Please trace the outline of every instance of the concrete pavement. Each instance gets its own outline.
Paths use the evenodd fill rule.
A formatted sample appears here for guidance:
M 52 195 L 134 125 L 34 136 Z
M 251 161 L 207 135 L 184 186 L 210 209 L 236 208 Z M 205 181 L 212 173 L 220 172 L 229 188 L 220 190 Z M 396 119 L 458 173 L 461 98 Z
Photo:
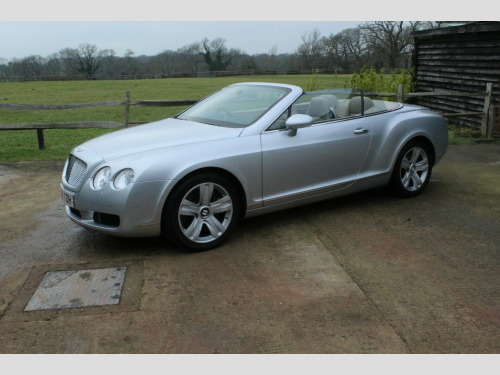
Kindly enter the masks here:
M 442 162 L 434 169 L 432 179 L 425 193 L 415 199 L 398 199 L 380 189 L 243 221 L 229 241 L 219 249 L 203 253 L 191 254 L 165 245 L 156 239 L 129 240 L 113 238 L 87 231 L 70 222 L 65 216 L 57 191 L 63 163 L 20 163 L 0 165 L 0 255 L 0 353 L 498 353 L 500 346 L 500 273 L 498 267 L 500 244 L 500 145 L 451 146 Z M 24 312 L 24 308 L 46 272 L 50 271 L 128 266 L 120 305 Z

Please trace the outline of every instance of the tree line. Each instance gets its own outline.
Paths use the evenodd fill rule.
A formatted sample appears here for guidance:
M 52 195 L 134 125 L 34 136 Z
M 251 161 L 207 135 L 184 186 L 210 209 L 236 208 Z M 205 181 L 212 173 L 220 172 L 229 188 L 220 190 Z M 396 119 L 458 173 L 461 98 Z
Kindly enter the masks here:
M 166 50 L 153 56 L 136 56 L 133 51 L 127 50 L 124 56 L 117 56 L 113 49 L 101 49 L 93 44 L 83 43 L 75 48 L 65 48 L 46 57 L 35 55 L 9 60 L 0 58 L 0 81 L 9 81 L 21 77 L 26 80 L 49 79 L 112 79 L 134 76 L 167 77 L 172 76 L 193 76 L 215 72 L 238 71 L 273 72 L 308 69 L 312 70 L 319 69 L 341 73 L 351 73 L 364 67 L 383 68 L 388 72 L 396 69 L 409 67 L 413 48 L 412 32 L 419 30 L 444 26 L 437 22 L 376 21 L 364 23 L 355 28 L 346 29 L 338 33 L 324 36 L 316 29 L 303 33 L 300 44 L 294 53 L 278 53 L 278 46 L 274 45 L 267 53 L 250 55 L 239 49 L 227 47 L 225 39 L 221 38 L 210 40 L 206 38 L 174 50 Z

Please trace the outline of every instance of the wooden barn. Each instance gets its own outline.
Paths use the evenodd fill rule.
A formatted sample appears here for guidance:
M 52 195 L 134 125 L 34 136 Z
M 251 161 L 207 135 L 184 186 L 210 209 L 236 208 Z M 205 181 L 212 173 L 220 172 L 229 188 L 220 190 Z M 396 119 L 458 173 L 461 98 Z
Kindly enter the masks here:
M 415 71 L 416 91 L 431 91 L 446 90 L 476 92 L 486 90 L 486 83 L 491 82 L 493 86 L 492 104 L 494 108 L 493 130 L 496 135 L 500 134 L 500 117 L 498 113 L 500 104 L 500 22 L 472 22 L 461 25 L 414 32 L 415 46 L 413 57 L 413 64 Z M 423 97 L 418 99 L 417 103 L 442 113 L 464 112 L 474 112 L 483 110 L 485 99 L 480 97 L 441 97 Z M 454 123 L 476 128 L 481 128 L 481 117 L 477 116 L 453 118 Z

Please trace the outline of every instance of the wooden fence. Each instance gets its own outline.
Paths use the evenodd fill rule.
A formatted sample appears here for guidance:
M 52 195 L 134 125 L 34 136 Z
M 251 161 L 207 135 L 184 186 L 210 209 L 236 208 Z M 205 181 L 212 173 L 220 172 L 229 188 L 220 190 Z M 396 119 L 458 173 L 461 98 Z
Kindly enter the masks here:
M 169 107 L 180 106 L 187 106 L 195 103 L 200 99 L 162 100 L 148 100 L 130 101 L 130 91 L 126 91 L 125 101 L 110 101 L 94 103 L 89 103 L 65 105 L 32 105 L 0 103 L 0 109 L 37 111 L 42 110 L 59 110 L 114 106 L 124 106 L 124 123 L 109 121 L 75 122 L 55 123 L 32 123 L 10 124 L 0 124 L 0 130 L 37 130 L 39 149 L 45 149 L 43 129 L 70 129 L 93 128 L 105 128 L 110 129 L 126 127 L 133 125 L 143 124 L 145 122 L 130 122 L 130 106 L 137 106 Z M 404 103 L 405 99 L 409 98 L 429 96 L 453 96 L 476 97 L 485 97 L 483 111 L 479 112 L 470 112 L 446 113 L 442 114 L 444 118 L 475 116 L 482 116 L 482 122 L 481 131 L 482 135 L 490 139 L 494 137 L 494 107 L 492 104 L 492 83 L 487 83 L 485 91 L 475 92 L 451 91 L 420 92 L 404 94 L 403 85 L 399 86 L 398 93 L 366 93 L 367 96 L 389 97 L 396 98 L 398 102 Z
M 20 104 L 0 103 L 0 109 L 36 111 L 45 110 L 59 110 L 76 109 L 97 107 L 120 106 L 124 106 L 124 123 L 109 121 L 75 122 L 53 123 L 32 123 L 10 124 L 0 124 L 0 130 L 31 130 L 36 129 L 37 133 L 39 149 L 41 150 L 45 148 L 43 129 L 71 129 L 94 128 L 114 129 L 136 125 L 144 124 L 144 122 L 130 122 L 130 106 L 136 106 L 141 107 L 145 106 L 160 107 L 188 106 L 195 103 L 200 99 L 164 100 L 148 100 L 130 101 L 130 91 L 126 91 L 125 101 L 111 101 L 92 103 L 88 103 L 65 105 L 30 105 Z
M 443 117 L 448 118 L 458 117 L 481 116 L 481 134 L 489 139 L 494 137 L 495 126 L 494 122 L 495 108 L 492 104 L 493 83 L 487 83 L 485 91 L 472 92 L 460 91 L 438 90 L 430 92 L 424 92 L 404 93 L 404 85 L 399 85 L 398 92 L 397 94 L 391 93 L 367 93 L 366 96 L 372 96 L 391 97 L 396 98 L 399 103 L 404 103 L 406 99 L 421 97 L 437 97 L 441 96 L 446 97 L 485 97 L 484 102 L 483 111 L 470 112 L 440 113 Z
M 350 70 L 336 69 L 314 69 L 282 69 L 266 70 L 262 69 L 254 70 L 213 71 L 179 72 L 146 74 L 108 75 L 96 75 L 92 77 L 81 75 L 42 75 L 24 76 L 14 75 L 8 76 L 6 75 L 0 76 L 0 82 L 17 82 L 40 81 L 71 81 L 94 80 L 139 80 L 154 79 L 177 78 L 217 77 L 257 75 L 299 75 L 322 74 L 351 74 L 355 71 Z

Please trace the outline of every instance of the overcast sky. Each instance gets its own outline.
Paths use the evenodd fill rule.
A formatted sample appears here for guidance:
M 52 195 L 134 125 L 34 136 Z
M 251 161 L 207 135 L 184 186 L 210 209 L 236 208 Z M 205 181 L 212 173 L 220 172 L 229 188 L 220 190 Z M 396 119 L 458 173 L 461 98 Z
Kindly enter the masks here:
M 212 40 L 218 37 L 224 38 L 228 48 L 237 48 L 248 54 L 266 53 L 275 45 L 278 53 L 290 53 L 295 51 L 300 44 L 302 35 L 317 28 L 324 37 L 367 21 L 382 20 L 427 21 L 434 20 L 499 20 L 499 4 L 494 6 L 490 0 L 477 0 L 459 5 L 455 0 L 420 0 L 416 3 L 405 3 L 398 0 L 385 0 L 377 2 L 372 0 L 337 1 L 331 0 L 297 0 L 293 1 L 277 0 L 176 0 L 87 0 L 78 2 L 67 0 L 19 0 L 15 1 L 4 1 L 0 7 L 0 57 L 5 59 L 20 58 L 30 55 L 46 56 L 67 47 L 76 48 L 81 43 L 95 44 L 101 49 L 113 49 L 118 56 L 123 56 L 128 48 L 137 55 L 154 55 L 165 50 L 172 50 L 208 38 Z
M 347 28 L 354 27 L 360 22 L 336 21 L 312 22 L 282 21 L 278 22 L 264 21 L 245 21 L 241 22 L 229 21 L 145 21 L 92 22 L 84 21 L 63 22 L 45 21 L 34 22 L 18 21 L 0 21 L 0 56 L 6 59 L 21 58 L 30 55 L 46 56 L 67 47 L 75 48 L 83 42 L 97 45 L 101 49 L 113 49 L 118 56 L 123 56 L 128 48 L 137 55 L 154 55 L 165 50 L 175 50 L 181 47 L 207 38 L 211 40 L 220 37 L 225 38 L 227 47 L 240 49 L 247 54 L 266 53 L 276 44 L 278 53 L 294 53 L 301 42 L 301 36 L 305 33 L 317 28 L 324 37 Z

